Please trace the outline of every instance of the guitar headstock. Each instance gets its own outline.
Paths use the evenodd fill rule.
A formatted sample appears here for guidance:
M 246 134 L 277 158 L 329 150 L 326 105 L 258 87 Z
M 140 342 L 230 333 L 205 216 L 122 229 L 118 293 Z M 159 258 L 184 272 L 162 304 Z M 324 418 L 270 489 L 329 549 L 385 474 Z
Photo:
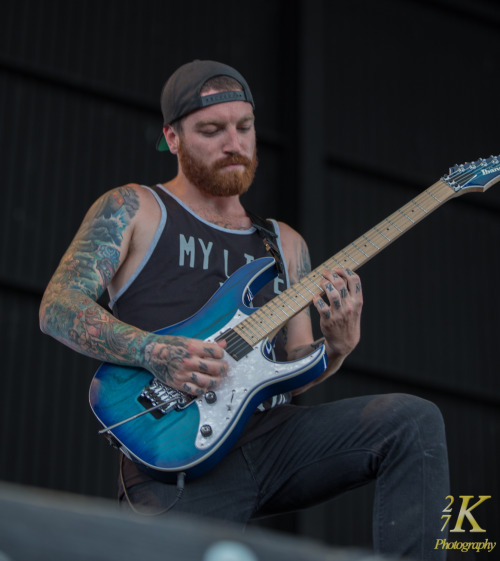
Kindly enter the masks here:
M 485 191 L 495 183 L 500 180 L 500 156 L 492 156 L 485 159 L 480 159 L 474 162 L 455 166 L 449 169 L 449 174 L 443 177 L 442 181 L 446 182 L 459 195 L 467 191 Z

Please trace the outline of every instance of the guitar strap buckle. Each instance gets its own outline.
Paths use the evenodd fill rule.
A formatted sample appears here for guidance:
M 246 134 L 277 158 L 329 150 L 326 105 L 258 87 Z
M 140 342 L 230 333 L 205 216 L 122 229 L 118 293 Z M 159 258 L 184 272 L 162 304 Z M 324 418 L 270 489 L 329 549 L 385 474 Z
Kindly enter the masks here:
M 281 253 L 280 252 L 276 243 L 277 235 L 273 228 L 272 223 L 268 220 L 262 218 L 245 209 L 247 214 L 251 220 L 259 235 L 262 239 L 266 250 L 275 260 L 277 269 L 280 274 L 284 274 L 285 270 Z

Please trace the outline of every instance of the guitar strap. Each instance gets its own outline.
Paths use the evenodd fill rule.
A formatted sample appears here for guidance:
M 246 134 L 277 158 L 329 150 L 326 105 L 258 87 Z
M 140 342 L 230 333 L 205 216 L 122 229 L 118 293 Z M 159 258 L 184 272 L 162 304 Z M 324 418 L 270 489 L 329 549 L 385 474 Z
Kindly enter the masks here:
M 276 243 L 277 235 L 270 221 L 262 218 L 245 209 L 246 212 L 264 243 L 266 249 L 275 260 L 277 269 L 279 273 L 283 274 L 285 271 L 281 254 Z

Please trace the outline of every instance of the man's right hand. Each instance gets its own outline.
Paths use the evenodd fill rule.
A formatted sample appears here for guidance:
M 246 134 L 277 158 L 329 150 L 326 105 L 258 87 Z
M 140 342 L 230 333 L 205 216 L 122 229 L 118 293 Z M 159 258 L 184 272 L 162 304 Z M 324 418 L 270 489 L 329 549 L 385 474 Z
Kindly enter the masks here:
M 224 358 L 224 343 L 211 343 L 199 340 L 182 337 L 158 336 L 154 340 L 146 345 L 144 351 L 144 366 L 160 381 L 171 387 L 194 396 L 198 396 L 215 389 L 226 375 L 229 367 L 227 362 Z

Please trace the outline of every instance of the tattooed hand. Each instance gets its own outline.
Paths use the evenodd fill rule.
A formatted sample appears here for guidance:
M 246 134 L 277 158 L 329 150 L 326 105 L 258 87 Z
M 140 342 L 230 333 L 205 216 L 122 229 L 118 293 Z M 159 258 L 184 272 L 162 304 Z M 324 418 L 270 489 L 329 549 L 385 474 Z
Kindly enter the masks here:
M 194 396 L 202 395 L 208 391 L 216 388 L 228 371 L 228 363 L 223 358 L 224 354 L 223 343 L 218 344 L 205 342 L 200 340 L 181 337 L 157 336 L 154 341 L 146 345 L 144 351 L 145 367 L 150 371 L 162 382 L 169 386 Z
M 324 278 L 321 285 L 325 292 L 329 304 L 319 296 L 314 297 L 314 304 L 320 315 L 320 326 L 330 351 L 339 356 L 345 357 L 355 348 L 360 339 L 360 323 L 363 300 L 360 277 L 351 270 L 339 268 L 332 271 L 326 270 L 323 274 Z

